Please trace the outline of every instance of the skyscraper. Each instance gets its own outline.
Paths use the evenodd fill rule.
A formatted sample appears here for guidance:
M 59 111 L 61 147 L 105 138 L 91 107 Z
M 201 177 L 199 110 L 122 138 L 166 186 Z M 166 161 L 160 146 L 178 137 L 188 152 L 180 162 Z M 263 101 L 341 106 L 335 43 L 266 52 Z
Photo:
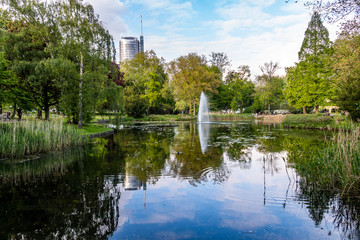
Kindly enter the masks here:
M 140 41 L 135 37 L 123 37 L 121 38 L 119 43 L 120 53 L 120 62 L 122 62 L 125 60 L 130 60 L 134 58 L 136 54 L 140 52 L 144 52 L 144 41 L 142 25 L 142 15 L 141 18 L 141 32 Z
M 137 38 L 135 37 L 122 37 L 120 41 L 120 62 L 122 62 L 125 60 L 130 60 L 134 58 L 137 53 L 139 53 L 139 42 Z

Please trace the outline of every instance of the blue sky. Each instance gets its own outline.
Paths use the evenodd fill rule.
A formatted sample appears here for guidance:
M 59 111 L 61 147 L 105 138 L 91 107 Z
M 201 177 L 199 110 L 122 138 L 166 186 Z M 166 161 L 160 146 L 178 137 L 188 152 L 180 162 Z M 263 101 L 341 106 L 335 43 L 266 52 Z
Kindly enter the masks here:
M 285 73 L 284 67 L 292 66 L 297 60 L 297 54 L 301 45 L 307 25 L 310 19 L 310 11 L 304 7 L 301 1 L 288 3 L 283 0 L 221 0 L 215 1 L 203 0 L 85 0 L 93 5 L 95 10 L 99 15 L 104 24 L 113 36 L 117 47 L 120 37 L 127 36 L 140 37 L 140 16 L 143 15 L 143 28 L 145 43 L 145 50 L 154 50 L 159 57 L 163 57 L 168 62 L 189 53 L 194 52 L 208 56 L 212 52 L 225 52 L 231 61 L 231 69 L 235 69 L 240 65 L 249 65 L 253 76 L 260 74 L 259 66 L 266 62 L 273 61 L 279 62 L 282 69 L 277 72 L 281 75 Z M 326 25 L 330 32 L 331 40 L 335 40 L 336 26 Z

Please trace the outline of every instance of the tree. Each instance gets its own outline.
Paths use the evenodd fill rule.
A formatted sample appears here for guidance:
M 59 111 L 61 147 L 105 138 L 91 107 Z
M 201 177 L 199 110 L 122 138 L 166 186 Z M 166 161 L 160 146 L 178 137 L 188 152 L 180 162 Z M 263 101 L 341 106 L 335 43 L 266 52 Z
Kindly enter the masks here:
M 62 54 L 73 61 L 78 67 L 79 74 L 78 103 L 79 114 L 73 116 L 75 123 L 78 119 L 78 127 L 81 128 L 84 114 L 89 117 L 95 108 L 96 102 L 94 96 L 99 96 L 99 86 L 106 87 L 107 77 L 111 67 L 111 62 L 115 62 L 115 49 L 112 37 L 99 20 L 99 16 L 95 14 L 92 6 L 87 3 L 83 4 L 77 0 L 60 0 L 55 3 L 57 11 L 58 21 L 60 24 L 60 32 L 63 37 L 60 47 Z
M 225 78 L 225 82 L 221 84 L 218 90 L 219 93 L 213 96 L 213 102 L 215 106 L 219 109 L 228 109 L 230 108 L 235 111 L 239 109 L 242 111 L 244 107 L 249 107 L 253 103 L 254 93 L 254 84 L 250 80 L 250 70 L 249 66 L 242 65 L 237 68 L 237 71 L 233 70 L 228 72 Z
M 136 55 L 134 59 L 122 63 L 121 67 L 121 71 L 124 72 L 124 79 L 126 84 L 125 93 L 125 102 L 126 100 L 125 108 L 128 115 L 135 116 L 141 116 L 146 113 L 164 113 L 172 110 L 175 104 L 170 100 L 172 99 L 171 92 L 168 86 L 168 82 L 165 70 L 164 58 L 158 58 L 153 50 L 150 51 L 142 52 Z
M 335 77 L 335 100 L 339 107 L 349 112 L 352 119 L 356 120 L 360 118 L 360 58 L 359 54 L 360 48 L 360 35 L 355 33 L 351 34 L 345 33 L 339 37 L 335 43 L 334 50 L 333 63 L 332 67 L 334 68 L 336 74 Z
M 222 52 L 217 53 L 213 52 L 210 55 L 210 61 L 209 59 L 210 66 L 214 66 L 218 68 L 222 75 L 226 70 L 226 68 L 230 66 L 230 61 L 227 56 L 226 53 Z
M 271 105 L 276 105 L 280 103 L 283 97 L 282 93 L 282 89 L 284 84 L 284 80 L 280 77 L 275 75 L 275 73 L 279 68 L 279 64 L 271 61 L 268 63 L 264 63 L 264 66 L 259 66 L 262 73 L 262 75 L 256 77 L 257 82 L 256 91 L 260 98 L 267 106 L 269 113 L 271 109 Z
M 352 33 L 359 31 L 360 23 L 360 2 L 357 0 L 331 0 L 326 1 L 322 0 L 316 1 L 308 1 L 305 5 L 312 8 L 314 11 L 318 12 L 326 18 L 328 22 L 333 23 L 340 21 L 343 21 L 342 25 L 342 29 L 347 32 Z
M 207 62 L 205 56 L 200 56 L 195 53 L 191 53 L 186 56 L 180 57 L 169 64 L 169 73 L 171 77 L 171 83 L 173 87 L 176 100 L 177 103 L 182 100 L 188 103 L 188 106 L 193 107 L 193 115 L 196 116 L 196 106 L 199 101 L 201 92 L 216 92 L 217 87 L 220 85 L 221 81 L 219 72 L 215 69 L 210 67 L 206 65 Z
M 327 30 L 323 25 L 320 16 L 317 12 L 314 12 L 308 25 L 301 48 L 298 54 L 299 56 L 299 61 L 294 69 L 289 69 L 287 73 L 287 81 L 284 94 L 291 105 L 298 107 L 303 106 L 303 113 L 306 113 L 306 107 L 310 106 L 315 108 L 315 112 L 318 112 L 319 106 L 325 104 L 326 100 L 330 98 L 332 94 L 331 81 L 331 77 L 332 73 L 330 67 L 330 58 L 333 51 L 330 45 L 329 34 Z
M 48 120 L 50 106 L 60 104 L 68 115 L 81 128 L 84 116 L 88 121 L 95 111 L 95 107 L 101 90 L 112 85 L 107 84 L 108 76 L 111 66 L 111 61 L 115 61 L 115 49 L 112 38 L 99 20 L 91 5 L 77 0 L 58 0 L 50 3 L 33 0 L 3 0 L 7 5 L 13 21 L 8 29 L 9 41 L 7 41 L 6 56 L 11 63 L 11 67 L 18 77 L 20 86 L 28 92 L 30 96 L 45 113 Z M 54 68 L 74 63 L 78 73 L 67 82 L 58 79 L 67 72 L 60 73 Z M 59 81 L 65 85 L 58 85 Z M 77 95 L 72 92 L 77 90 Z M 66 62 L 67 59 L 72 63 Z
M 310 56 L 316 57 L 320 57 L 321 55 L 328 54 L 330 45 L 329 33 L 326 27 L 322 23 L 319 13 L 314 12 L 309 23 L 305 33 L 301 48 L 298 54 L 299 61 L 303 61 Z

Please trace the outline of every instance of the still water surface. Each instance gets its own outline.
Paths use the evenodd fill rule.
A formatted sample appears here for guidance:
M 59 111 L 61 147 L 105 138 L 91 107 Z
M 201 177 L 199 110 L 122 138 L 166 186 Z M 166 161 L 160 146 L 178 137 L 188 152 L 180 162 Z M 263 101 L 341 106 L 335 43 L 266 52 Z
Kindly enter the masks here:
M 185 123 L 158 125 L 128 125 L 112 137 L 97 139 L 90 145 L 44 156 L 37 159 L 23 159 L 14 164 L 0 163 L 0 239 L 277 239 L 359 239 L 359 200 L 339 197 L 337 193 L 315 189 L 297 174 L 293 167 L 292 151 L 299 147 L 304 149 L 323 146 L 324 139 L 332 137 L 330 132 L 282 129 L 278 126 L 258 125 L 253 122 L 232 122 L 207 124 Z

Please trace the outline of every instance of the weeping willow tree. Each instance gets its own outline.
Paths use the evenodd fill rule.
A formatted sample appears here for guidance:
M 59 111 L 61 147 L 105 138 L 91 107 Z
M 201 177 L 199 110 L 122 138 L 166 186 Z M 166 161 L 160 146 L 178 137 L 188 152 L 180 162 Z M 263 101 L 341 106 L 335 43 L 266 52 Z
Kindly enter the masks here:
M 16 48 L 15 54 L 8 54 L 9 58 L 13 63 L 12 68 L 18 69 L 17 73 L 22 87 L 28 91 L 40 109 L 44 110 L 47 118 L 50 106 L 56 106 L 60 109 L 75 123 L 81 128 L 84 120 L 89 121 L 95 112 L 97 103 L 104 103 L 98 99 L 107 96 L 103 93 L 110 90 L 120 97 L 122 91 L 112 91 L 118 87 L 111 78 L 117 78 L 113 75 L 109 76 L 115 57 L 116 52 L 112 36 L 105 28 L 91 5 L 78 0 L 60 0 L 48 2 L 41 2 L 37 0 L 3 0 L 2 3 L 9 5 L 8 10 L 16 27 L 14 31 L 8 33 L 13 39 L 12 45 Z M 28 56 L 29 49 L 35 54 Z M 112 107 L 117 104 L 107 104 Z M 27 47 L 22 47 L 25 42 Z M 8 46 L 9 52 L 12 46 Z

